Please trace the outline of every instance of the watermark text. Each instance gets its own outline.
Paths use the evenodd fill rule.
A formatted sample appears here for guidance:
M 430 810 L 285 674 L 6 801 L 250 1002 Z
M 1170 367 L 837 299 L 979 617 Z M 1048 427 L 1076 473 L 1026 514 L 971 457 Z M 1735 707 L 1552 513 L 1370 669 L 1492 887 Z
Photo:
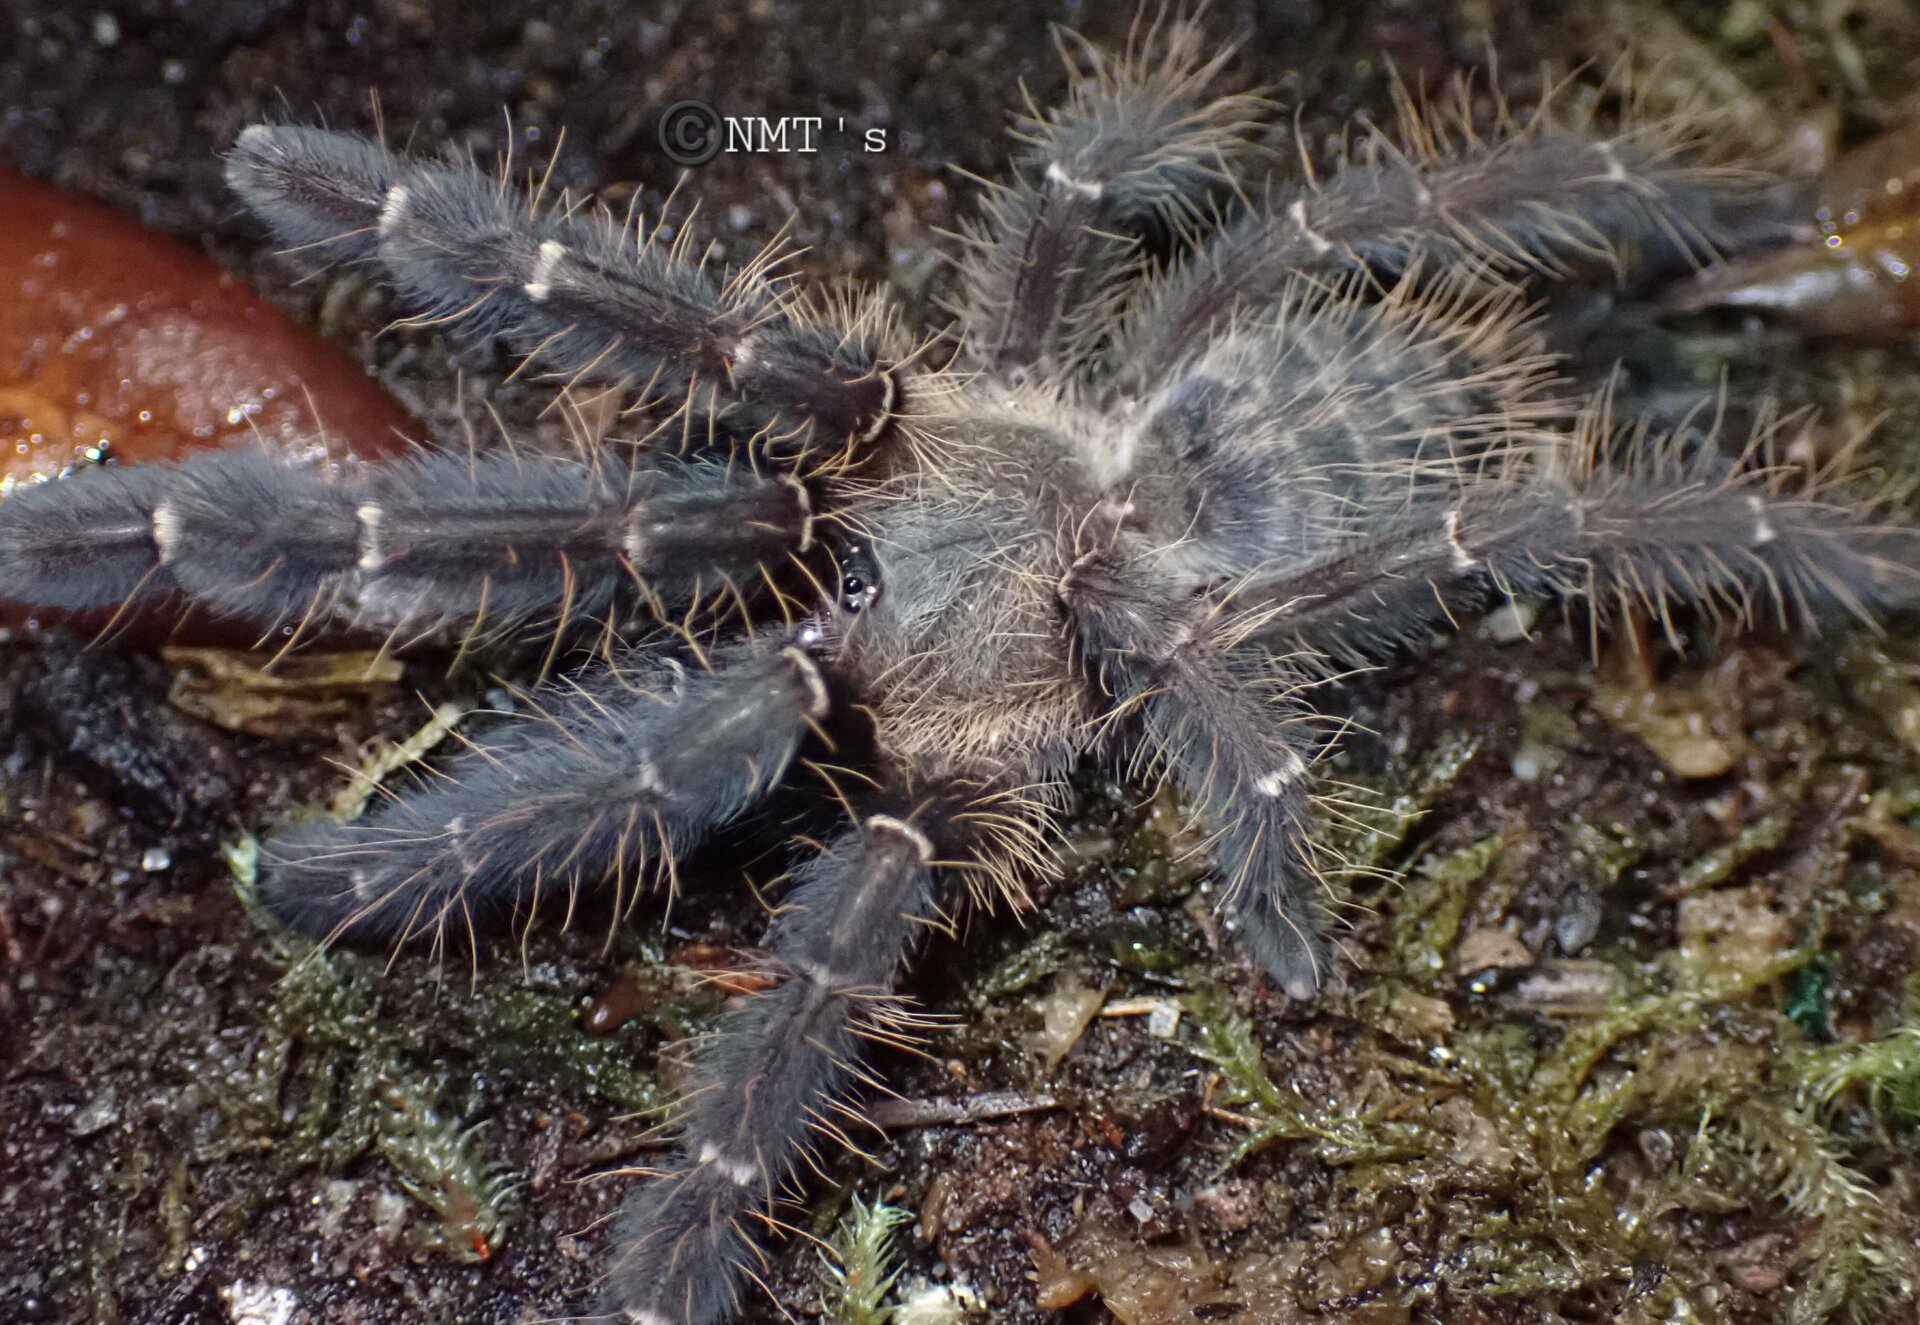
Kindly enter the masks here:
M 723 152 L 759 154 L 812 154 L 835 142 L 848 141 L 864 153 L 880 153 L 888 149 L 888 129 L 849 127 L 845 116 L 725 116 L 702 100 L 682 100 L 669 105 L 660 115 L 657 138 L 662 151 L 681 166 L 701 166 Z

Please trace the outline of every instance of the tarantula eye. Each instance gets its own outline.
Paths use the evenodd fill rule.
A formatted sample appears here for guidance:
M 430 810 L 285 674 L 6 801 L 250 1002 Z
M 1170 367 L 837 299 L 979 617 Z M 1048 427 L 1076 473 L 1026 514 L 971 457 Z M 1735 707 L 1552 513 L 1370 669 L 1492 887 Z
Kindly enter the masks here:
M 879 586 L 857 572 L 849 571 L 843 577 L 841 588 L 841 608 L 852 615 L 864 610 L 874 602 L 879 593 Z
M 839 601 L 840 609 L 850 614 L 856 614 L 871 606 L 879 597 L 881 590 L 877 566 L 864 546 L 856 545 L 848 550 L 843 559 Z

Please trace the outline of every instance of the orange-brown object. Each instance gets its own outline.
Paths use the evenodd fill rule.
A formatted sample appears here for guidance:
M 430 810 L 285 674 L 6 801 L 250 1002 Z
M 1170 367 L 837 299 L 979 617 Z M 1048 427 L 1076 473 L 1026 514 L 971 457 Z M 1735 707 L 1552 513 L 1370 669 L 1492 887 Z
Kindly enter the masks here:
M 1905 338 L 1920 330 L 1920 120 L 1883 134 L 1838 159 L 1817 183 L 1818 210 L 1810 219 L 1808 242 L 1743 259 L 1704 274 L 1696 283 L 1678 290 L 1669 303 L 1681 312 L 1713 308 L 1747 308 L 1783 316 L 1808 333 L 1874 340 Z
M 410 416 L 349 357 L 273 309 L 239 280 L 177 240 L 149 230 L 105 207 L 0 169 L 0 395 L 0 435 L 5 447 L 0 487 L 80 463 L 105 441 L 117 461 L 138 463 L 177 459 L 208 447 L 267 444 L 299 457 L 319 452 L 323 427 L 335 459 L 392 452 L 404 431 L 420 435 Z
M 86 465 L 104 449 L 119 464 L 178 460 L 208 447 L 267 446 L 296 460 L 328 456 L 339 462 L 394 453 L 423 430 L 353 359 L 274 309 L 238 279 L 179 241 L 148 229 L 103 206 L 0 168 L 0 462 L 0 499 L 17 484 Z M 32 613 L 0 600 L 0 625 L 66 623 L 78 630 L 99 629 L 113 613 Z M 258 632 L 193 617 L 180 638 L 188 642 L 249 643 Z M 179 605 L 156 604 L 131 623 L 134 637 L 149 642 L 166 635 L 183 611 Z

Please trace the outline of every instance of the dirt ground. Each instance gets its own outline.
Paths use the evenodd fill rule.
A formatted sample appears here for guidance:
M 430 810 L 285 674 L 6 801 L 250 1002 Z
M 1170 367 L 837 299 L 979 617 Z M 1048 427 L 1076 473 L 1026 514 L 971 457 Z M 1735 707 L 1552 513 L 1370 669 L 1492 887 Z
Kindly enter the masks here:
M 1356 725 L 1328 772 L 1373 806 L 1343 844 L 1357 861 L 1346 977 L 1311 1006 L 1289 1002 L 1221 944 L 1180 813 L 1089 773 L 1071 858 L 1028 916 L 978 916 L 917 963 L 909 988 L 944 1021 L 922 1058 L 891 1054 L 872 1163 L 836 1154 L 791 1219 L 843 1253 L 881 1227 L 855 1201 L 908 1212 L 889 1242 L 901 1276 L 883 1307 L 836 1288 L 808 1238 L 780 1242 L 747 1320 L 1034 1322 L 1911 1321 L 1920 1295 L 1920 633 L 1843 631 L 1817 644 L 1775 634 L 1589 654 L 1584 628 L 1549 611 L 1525 648 L 1467 621 L 1459 640 L 1328 693 Z M 424 655 L 386 683 L 340 687 L 252 735 L 221 730 L 182 711 L 178 660 L 18 636 L 0 646 L 0 1322 L 153 1325 L 534 1321 L 584 1307 L 602 1256 L 601 1220 L 656 1150 L 649 1123 L 679 1071 L 664 1045 L 714 1025 L 722 997 L 687 974 L 757 940 L 765 914 L 715 859 L 671 916 L 489 938 L 473 960 L 308 951 L 246 909 L 228 855 L 241 836 L 333 796 L 372 738 L 405 739 L 435 704 L 497 700 L 495 678 Z M 1049 23 L 1121 41 L 1125 7 L 926 3 L 875 15 L 845 4 L 209 3 L 14 0 L 0 46 L 0 163 L 98 200 L 204 251 L 361 359 L 440 438 L 493 413 L 531 444 L 554 440 L 546 386 L 518 378 L 508 351 L 387 324 L 405 311 L 361 273 L 301 276 L 226 193 L 219 155 L 251 121 L 320 119 L 427 146 L 557 157 L 555 183 L 653 207 L 678 185 L 723 259 L 746 257 L 781 229 L 806 247 L 803 274 L 891 283 L 910 316 L 939 325 L 944 240 L 1009 155 L 1008 111 L 1064 86 Z M 1318 152 L 1354 117 L 1390 114 L 1391 69 L 1431 87 L 1500 53 L 1498 84 L 1523 105 L 1552 68 L 1607 63 L 1629 40 L 1666 58 L 1642 83 L 1655 106 L 1697 99 L 1710 145 L 1813 175 L 1835 150 L 1911 119 L 1920 26 L 1898 3 L 1663 5 L 1220 3 L 1205 21 L 1242 41 L 1226 81 L 1261 86 Z M 1622 358 L 1627 401 L 1670 416 L 1727 384 L 1738 416 L 1765 400 L 1817 410 L 1807 436 L 1832 442 L 1873 426 L 1868 454 L 1893 475 L 1920 473 L 1920 357 L 1902 336 L 1812 342 L 1789 320 L 1638 317 L 1602 292 L 1587 302 L 1579 371 Z M 817 154 L 726 154 L 682 176 L 654 138 L 660 108 L 691 97 L 736 116 L 812 115 L 887 134 L 881 153 L 830 137 Z

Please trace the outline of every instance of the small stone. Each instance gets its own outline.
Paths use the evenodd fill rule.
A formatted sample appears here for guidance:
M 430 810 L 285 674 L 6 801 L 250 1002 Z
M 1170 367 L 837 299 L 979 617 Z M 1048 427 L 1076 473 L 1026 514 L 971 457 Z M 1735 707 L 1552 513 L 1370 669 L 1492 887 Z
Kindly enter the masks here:
M 248 1284 L 242 1280 L 220 1289 L 220 1295 L 226 1303 L 230 1325 L 288 1325 L 299 1305 L 297 1296 L 287 1288 Z
M 1455 1028 L 1456 1020 L 1451 1006 L 1444 1000 L 1403 988 L 1394 991 L 1388 1009 L 1391 1019 L 1390 1030 L 1400 1038 L 1415 1042 L 1434 1042 L 1447 1040 Z
M 1070 976 L 1061 978 L 1052 991 L 1040 1000 L 1039 1008 L 1044 1028 L 1029 1038 L 1036 1055 L 1049 1070 L 1058 1065 L 1079 1040 L 1106 999 L 1104 990 L 1087 988 Z
M 1799 1261 L 1797 1238 L 1787 1233 L 1766 1233 L 1750 1239 L 1722 1253 L 1717 1257 L 1732 1282 L 1749 1293 L 1764 1295 L 1773 1293 L 1785 1285 Z
M 1521 970 L 1533 967 L 1535 956 L 1519 939 L 1503 930 L 1490 928 L 1476 928 L 1463 937 L 1456 948 L 1453 963 L 1456 971 L 1464 975 L 1490 970 Z
M 1195 1211 L 1210 1226 L 1223 1233 L 1238 1233 L 1252 1227 L 1263 1213 L 1264 1205 L 1260 1185 L 1251 1179 L 1236 1178 L 1222 1180 L 1195 1193 L 1193 1200 Z
M 1555 941 L 1564 953 L 1573 954 L 1586 947 L 1597 935 L 1603 916 L 1602 908 L 1597 897 L 1589 893 L 1581 893 L 1568 900 L 1554 920 Z
M 1487 614 L 1479 627 L 1482 637 L 1494 643 L 1506 644 L 1520 642 L 1529 638 L 1538 615 L 1538 604 L 1514 601 L 1502 605 Z
M 1616 1005 L 1624 993 L 1622 977 L 1614 968 L 1599 960 L 1571 959 L 1545 962 L 1514 986 L 1512 993 L 1518 1005 L 1549 1015 L 1576 1016 L 1597 1015 Z
M 1382 1228 L 1361 1234 L 1340 1247 L 1317 1268 L 1313 1275 L 1313 1286 L 1322 1302 L 1339 1301 L 1376 1288 L 1386 1281 L 1404 1255 L 1390 1230 Z
M 1773 896 L 1763 885 L 1722 889 L 1682 898 L 1676 914 L 1680 958 L 1697 969 L 1749 977 L 1763 971 L 1793 944 L 1794 920 L 1777 908 Z
M 91 1136 L 106 1129 L 120 1119 L 115 1090 L 109 1086 L 84 1105 L 73 1117 L 69 1125 L 69 1131 L 76 1137 Z

